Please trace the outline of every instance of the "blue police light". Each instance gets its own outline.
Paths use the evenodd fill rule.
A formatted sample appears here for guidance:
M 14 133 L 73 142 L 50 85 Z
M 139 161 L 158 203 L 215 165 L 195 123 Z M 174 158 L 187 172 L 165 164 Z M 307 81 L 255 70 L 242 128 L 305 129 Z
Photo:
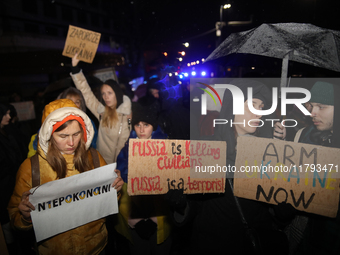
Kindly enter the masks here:
M 183 79 L 183 75 L 181 73 L 179 76 L 180 79 Z
M 194 71 L 190 73 L 192 74 L 190 75 L 195 76 L 196 74 L 196 72 Z
M 205 70 L 204 72 L 203 70 L 201 73 L 202 76 L 205 76 L 206 74 Z
M 184 76 L 187 77 L 190 75 L 188 73 L 184 73 Z

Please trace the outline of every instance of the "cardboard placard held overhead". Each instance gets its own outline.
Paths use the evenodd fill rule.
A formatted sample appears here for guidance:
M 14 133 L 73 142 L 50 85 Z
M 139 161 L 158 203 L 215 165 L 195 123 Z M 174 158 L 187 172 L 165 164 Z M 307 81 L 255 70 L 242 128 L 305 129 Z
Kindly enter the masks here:
M 183 189 L 184 194 L 205 193 L 223 193 L 225 188 L 225 178 L 226 174 L 225 170 L 226 158 L 226 142 L 216 141 L 200 141 L 176 140 L 139 139 L 129 139 L 129 146 L 128 179 L 128 195 L 166 194 L 170 189 Z
M 100 33 L 69 25 L 69 29 L 64 48 L 62 55 L 72 58 L 78 52 L 78 59 L 88 63 L 92 63 L 97 51 L 101 35 Z
M 300 143 L 289 142 L 273 139 L 250 137 L 239 137 L 237 141 L 237 154 L 235 166 L 237 170 L 234 175 L 234 193 L 236 196 L 264 202 L 274 204 L 285 202 L 292 204 L 296 209 L 330 217 L 336 217 L 338 207 L 340 190 L 339 186 L 340 182 L 340 149 Z

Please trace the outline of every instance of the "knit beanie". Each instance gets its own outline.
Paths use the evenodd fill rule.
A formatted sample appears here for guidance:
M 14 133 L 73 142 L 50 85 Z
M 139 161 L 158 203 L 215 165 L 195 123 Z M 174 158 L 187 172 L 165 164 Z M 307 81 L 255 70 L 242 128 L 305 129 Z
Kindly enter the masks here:
M 153 130 L 154 132 L 157 128 L 157 115 L 156 111 L 153 110 L 152 107 L 143 106 L 138 103 L 134 103 L 132 106 L 132 120 L 131 122 L 133 129 L 135 125 L 142 121 L 143 122 L 145 122 L 153 126 Z
M 327 82 L 321 81 L 317 81 L 313 86 L 310 92 L 311 92 L 311 97 L 310 102 L 318 103 L 326 105 L 334 105 L 334 91 L 333 84 Z
M 116 98 L 117 102 L 117 104 L 116 108 L 118 108 L 123 102 L 123 96 L 124 94 L 120 86 L 115 80 L 111 79 L 104 81 L 105 86 L 106 85 L 109 85 L 113 90 L 115 93 Z

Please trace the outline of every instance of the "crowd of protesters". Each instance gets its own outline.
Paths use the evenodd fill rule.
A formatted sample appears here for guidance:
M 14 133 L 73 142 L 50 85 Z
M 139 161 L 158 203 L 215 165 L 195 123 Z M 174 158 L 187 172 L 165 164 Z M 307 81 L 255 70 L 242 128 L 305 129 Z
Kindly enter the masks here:
M 27 144 L 22 143 L 23 139 L 18 139 L 19 130 L 9 127 L 14 109 L 5 104 L 0 104 L 0 136 L 1 188 L 2 192 L 0 208 L 1 226 L 9 254 L 199 254 L 340 254 L 340 213 L 334 219 L 309 213 L 302 213 L 289 204 L 283 202 L 276 205 L 235 197 L 233 191 L 233 175 L 227 172 L 225 192 L 221 194 L 207 194 L 185 195 L 182 190 L 170 190 L 164 195 L 151 195 L 129 196 L 127 192 L 128 178 L 129 139 L 199 139 L 224 141 L 228 144 L 225 165 L 234 166 L 237 152 L 237 136 L 275 138 L 336 148 L 340 148 L 340 104 L 335 95 L 340 95 L 340 84 L 332 84 L 321 80 L 312 85 L 310 102 L 305 105 L 312 114 L 299 122 L 300 130 L 289 130 L 279 123 L 272 127 L 269 122 L 260 128 L 258 122 L 250 126 L 240 124 L 252 119 L 261 119 L 261 115 L 253 114 L 248 107 L 247 95 L 244 100 L 244 115 L 234 115 L 233 95 L 229 89 L 224 92 L 221 110 L 215 115 L 222 119 L 234 120 L 235 125 L 217 125 L 215 129 L 203 130 L 197 109 L 190 109 L 191 96 L 195 93 L 187 80 L 180 83 L 167 75 L 149 78 L 144 97 L 132 97 L 125 94 L 119 84 L 112 79 L 102 82 L 99 96 L 94 93 L 81 69 L 78 65 L 77 54 L 72 59 L 71 75 L 75 87 L 68 88 L 43 109 L 41 127 Z M 30 167 L 33 155 L 38 154 L 42 174 L 40 184 L 78 174 L 96 168 L 89 147 L 97 150 L 101 166 L 116 162 L 117 180 L 112 184 L 119 192 L 119 213 L 62 233 L 38 243 L 32 244 L 28 236 L 33 234 L 30 212 L 35 209 L 29 201 L 30 190 L 34 185 Z M 272 95 L 266 84 L 248 78 L 231 80 L 231 84 L 236 85 L 246 96 L 249 86 L 253 89 L 252 105 L 258 110 L 271 108 Z M 88 109 L 96 120 L 91 120 L 86 113 Z M 294 109 L 290 114 L 297 114 L 298 110 Z M 67 136 L 67 141 L 60 138 Z

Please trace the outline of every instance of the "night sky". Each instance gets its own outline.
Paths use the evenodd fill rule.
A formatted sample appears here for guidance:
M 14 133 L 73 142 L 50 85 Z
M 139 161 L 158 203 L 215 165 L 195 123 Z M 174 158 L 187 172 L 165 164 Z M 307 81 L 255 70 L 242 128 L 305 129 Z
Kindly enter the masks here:
M 233 32 L 237 32 L 247 30 L 265 23 L 297 22 L 304 23 L 309 23 L 326 28 L 340 30 L 340 22 L 338 15 L 340 9 L 337 1 L 325 0 L 327 1 L 313 0 L 287 0 L 283 1 L 271 0 L 246 0 L 228 1 L 212 0 L 208 1 L 204 0 L 192 1 L 166 0 L 162 1 L 145 0 L 141 1 L 134 1 L 134 5 L 140 10 L 137 18 L 141 27 L 144 32 L 143 41 L 145 45 L 151 47 L 155 44 L 161 44 L 170 45 L 189 41 L 196 50 L 207 52 L 212 51 L 215 43 L 216 37 L 215 31 L 204 35 L 204 33 L 215 28 L 215 24 L 220 18 L 220 8 L 221 4 L 230 3 L 232 7 L 223 11 L 223 21 L 246 21 L 252 19 L 252 24 L 245 26 L 238 26 L 228 27 L 223 31 L 225 36 Z

